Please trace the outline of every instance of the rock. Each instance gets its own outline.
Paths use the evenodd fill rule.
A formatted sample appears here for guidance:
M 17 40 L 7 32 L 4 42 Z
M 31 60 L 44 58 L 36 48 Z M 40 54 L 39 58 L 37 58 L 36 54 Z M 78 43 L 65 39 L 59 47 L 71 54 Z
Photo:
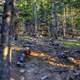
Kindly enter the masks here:
M 15 64 L 19 67 L 23 67 L 24 65 L 24 63 L 19 61 Z
M 52 80 L 62 80 L 61 76 L 60 75 L 56 75 L 55 77 L 56 78 Z
M 41 76 L 41 80 L 43 80 L 47 78 L 49 76 L 45 75 L 42 77 Z
M 11 77 L 10 80 L 15 80 L 15 79 Z
M 20 73 L 24 73 L 26 71 L 24 69 L 20 69 Z
M 25 79 L 22 75 L 20 80 L 24 80 Z
M 36 69 L 32 68 L 28 70 L 26 71 L 28 72 L 32 72 Z

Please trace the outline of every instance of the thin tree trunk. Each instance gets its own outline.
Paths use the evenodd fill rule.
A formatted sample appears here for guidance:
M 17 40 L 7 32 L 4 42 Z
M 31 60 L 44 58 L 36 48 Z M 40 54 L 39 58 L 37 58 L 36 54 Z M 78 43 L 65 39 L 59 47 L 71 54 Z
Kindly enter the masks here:
M 58 23 L 57 12 L 56 5 L 56 1 L 54 0 L 52 3 L 52 13 L 51 11 L 52 15 L 52 25 L 50 31 L 51 29 L 51 37 L 53 37 L 53 39 L 57 39 L 58 35 L 57 37 L 58 27 Z
M 37 32 L 38 28 L 37 30 L 38 26 L 38 15 L 37 4 L 37 0 L 36 0 L 35 9 L 35 13 L 34 11 L 35 17 L 35 35 L 38 36 L 37 34 L 39 34 Z
M 63 21 L 63 37 L 66 37 L 66 26 L 67 28 L 66 21 L 66 6 L 65 4 L 64 10 Z
M 73 8 L 72 13 L 72 37 L 73 39 L 76 33 L 76 27 L 75 16 L 75 10 Z

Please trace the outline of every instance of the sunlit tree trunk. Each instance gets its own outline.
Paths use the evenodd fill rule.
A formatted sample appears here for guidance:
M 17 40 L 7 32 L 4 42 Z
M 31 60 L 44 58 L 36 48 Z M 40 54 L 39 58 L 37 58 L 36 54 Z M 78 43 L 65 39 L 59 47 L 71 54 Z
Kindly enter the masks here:
M 66 4 L 64 8 L 63 20 L 63 37 L 66 37 L 66 27 L 67 29 L 66 20 Z
M 75 12 L 76 12 L 74 8 L 72 11 L 72 21 L 71 19 L 72 23 L 72 36 L 74 39 L 74 35 L 75 36 L 77 31 L 76 30 L 76 23 L 75 19 L 76 21 L 75 16 Z

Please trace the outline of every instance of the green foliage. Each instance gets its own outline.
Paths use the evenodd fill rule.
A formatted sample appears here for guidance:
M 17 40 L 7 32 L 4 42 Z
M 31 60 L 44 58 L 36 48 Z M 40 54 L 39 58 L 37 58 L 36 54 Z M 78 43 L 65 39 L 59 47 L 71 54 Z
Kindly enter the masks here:
M 16 5 L 20 12 L 19 17 L 21 20 L 25 20 L 29 22 L 30 22 L 34 21 L 35 15 L 35 7 L 37 7 L 38 20 L 41 21 L 45 21 L 45 22 L 50 24 L 51 22 L 51 18 L 52 20 L 51 15 L 51 8 L 52 10 L 51 6 L 52 4 L 51 0 L 19 0 L 17 4 L 18 5 Z M 60 17 L 63 17 L 64 9 L 64 7 L 65 9 L 67 4 L 67 9 L 69 9 L 68 14 L 69 12 L 68 16 L 70 17 L 67 17 L 67 22 L 68 26 L 71 26 L 71 19 L 70 14 L 71 16 L 70 11 L 71 8 L 72 10 L 75 9 L 75 12 L 74 13 L 79 16 L 80 16 L 79 12 L 80 14 L 80 0 L 56 0 L 56 3 L 55 3 L 57 7 L 56 6 L 56 11 L 59 16 L 59 21 L 60 19 L 62 23 L 63 21 L 64 20 Z M 80 18 L 77 18 L 76 21 L 77 30 L 80 31 Z M 78 13 L 77 11 L 78 9 Z
M 80 16 L 76 19 L 77 23 L 76 21 L 77 27 L 77 29 L 80 33 Z
M 31 3 L 27 0 L 20 0 L 17 5 L 16 5 L 20 12 L 20 13 L 19 17 L 23 19 L 21 20 L 26 20 L 24 19 L 31 21 L 32 19 L 33 14 L 32 13 L 32 3 Z

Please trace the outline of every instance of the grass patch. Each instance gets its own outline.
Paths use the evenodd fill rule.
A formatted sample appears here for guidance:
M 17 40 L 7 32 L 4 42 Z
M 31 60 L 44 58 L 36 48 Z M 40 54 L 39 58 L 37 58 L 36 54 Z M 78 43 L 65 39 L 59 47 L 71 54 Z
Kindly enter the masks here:
M 80 47 L 80 41 L 70 41 L 68 42 L 63 42 L 64 45 L 68 46 L 79 47 Z

